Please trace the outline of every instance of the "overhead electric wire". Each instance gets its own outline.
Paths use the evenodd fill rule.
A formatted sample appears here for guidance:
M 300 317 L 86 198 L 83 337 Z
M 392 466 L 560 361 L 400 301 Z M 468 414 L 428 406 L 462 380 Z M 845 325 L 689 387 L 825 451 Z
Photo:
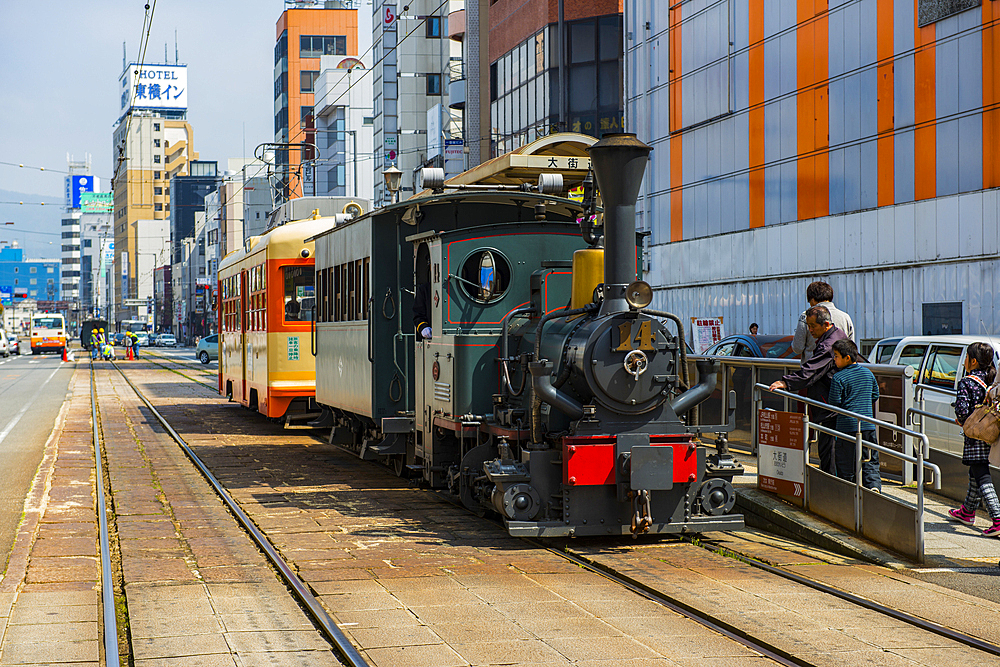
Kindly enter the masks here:
M 152 8 L 148 1 L 145 5 L 146 11 L 143 22 L 143 26 L 140 32 L 140 45 L 138 54 L 138 67 L 141 71 L 145 61 L 145 55 L 149 40 L 157 0 L 152 0 Z M 115 188 L 115 184 L 120 172 L 121 166 L 125 161 L 125 150 L 127 146 L 132 117 L 129 112 L 121 147 L 117 147 L 119 151 L 111 181 L 112 192 Z M 137 93 L 137 89 L 134 85 L 130 90 L 131 97 L 128 108 L 130 109 Z

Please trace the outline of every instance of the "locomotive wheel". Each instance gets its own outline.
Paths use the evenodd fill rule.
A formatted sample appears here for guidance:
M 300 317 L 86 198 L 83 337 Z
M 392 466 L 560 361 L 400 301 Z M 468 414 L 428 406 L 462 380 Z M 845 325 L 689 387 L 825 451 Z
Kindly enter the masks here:
M 459 495 L 465 507 L 480 517 L 485 515 L 486 509 L 477 499 L 473 489 L 467 483 L 468 476 L 465 474 L 465 470 L 481 472 L 486 461 L 496 458 L 496 450 L 490 443 L 477 446 L 468 451 L 462 459 L 460 466 L 461 471 Z
M 406 455 L 396 455 L 391 457 L 391 466 L 397 477 L 404 478 L 408 477 L 408 470 L 406 466 Z

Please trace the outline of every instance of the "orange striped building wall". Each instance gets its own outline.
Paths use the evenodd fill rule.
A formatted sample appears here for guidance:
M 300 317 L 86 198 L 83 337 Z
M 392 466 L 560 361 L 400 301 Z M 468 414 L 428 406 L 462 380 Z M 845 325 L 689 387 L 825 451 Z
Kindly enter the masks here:
M 626 126 L 654 148 L 639 202 L 640 227 L 650 230 L 646 269 L 661 298 L 688 299 L 693 316 L 722 314 L 776 322 L 770 332 L 782 332 L 785 319 L 802 311 L 801 283 L 817 276 L 841 276 L 844 284 L 858 285 L 842 297 L 860 304 L 883 289 L 908 310 L 904 319 L 872 317 L 869 334 L 920 333 L 922 307 L 934 303 L 963 303 L 966 327 L 1000 323 L 1000 179 L 1000 0 L 943 3 L 924 0 L 693 0 L 665 3 L 654 0 L 625 0 Z M 663 302 L 674 313 L 685 307 Z

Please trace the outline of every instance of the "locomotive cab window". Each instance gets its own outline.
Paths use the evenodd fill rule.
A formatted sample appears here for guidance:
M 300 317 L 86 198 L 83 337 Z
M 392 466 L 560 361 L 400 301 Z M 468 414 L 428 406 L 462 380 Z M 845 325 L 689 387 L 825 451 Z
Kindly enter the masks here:
M 286 322 L 309 322 L 312 318 L 312 312 L 315 306 L 314 283 L 314 271 L 312 266 L 284 267 L 284 318 Z
M 487 303 L 495 301 L 504 296 L 510 284 L 511 274 L 510 264 L 507 260 L 499 251 L 491 249 L 482 249 L 471 253 L 463 263 L 459 283 L 466 294 L 472 299 L 481 303 Z

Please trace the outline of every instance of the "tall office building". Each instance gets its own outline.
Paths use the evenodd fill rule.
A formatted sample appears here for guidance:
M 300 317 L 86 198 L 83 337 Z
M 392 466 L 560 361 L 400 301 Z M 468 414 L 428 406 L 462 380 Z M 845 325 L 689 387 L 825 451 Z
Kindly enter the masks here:
M 274 150 L 274 171 L 280 185 L 278 195 L 282 199 L 300 197 L 310 192 L 313 171 L 312 162 L 317 156 L 312 148 L 301 144 L 316 144 L 314 113 L 316 81 L 320 74 L 320 60 L 322 56 L 342 56 L 358 52 L 358 20 L 357 3 L 350 0 L 329 0 L 325 2 L 296 2 L 294 8 L 286 9 L 277 22 L 274 55 L 274 144 L 292 144 L 287 150 L 279 147 Z
M 308 194 L 335 196 L 347 196 L 370 200 L 373 196 L 373 172 L 371 168 L 371 158 L 373 147 L 373 126 L 372 87 L 365 64 L 353 57 L 322 57 L 321 76 L 317 82 L 317 94 L 321 101 L 316 108 L 317 141 L 319 150 L 313 191 Z
M 124 305 L 153 298 L 153 270 L 167 261 L 170 242 L 170 182 L 174 177 L 187 175 L 189 161 L 198 159 L 193 149 L 193 129 L 186 119 L 187 99 L 187 71 L 184 65 L 140 65 L 133 63 L 126 66 L 120 79 L 121 115 L 114 131 L 114 242 L 116 287 L 114 320 L 146 319 L 152 316 L 145 305 Z
M 598 137 L 607 132 L 621 132 L 624 112 L 623 93 L 622 0 L 496 0 L 490 3 L 488 49 L 493 156 L 503 154 L 554 131 L 576 132 Z
M 628 0 L 626 6 L 628 128 L 654 147 L 637 207 L 640 223 L 650 231 L 650 281 L 658 304 L 684 318 L 723 316 L 728 331 L 741 332 L 756 321 L 762 333 L 791 334 L 805 305 L 805 287 L 820 278 L 834 286 L 836 305 L 852 315 L 858 339 L 934 333 L 990 334 L 1000 330 L 998 217 L 1000 209 L 1000 10 L 998 2 L 891 2 L 859 0 L 808 4 L 791 0 L 734 0 L 710 5 Z M 943 355 L 934 362 L 955 369 L 960 357 Z
M 447 16 L 465 5 L 459 1 L 441 3 L 434 0 L 415 0 L 397 5 L 396 0 L 376 0 L 373 4 L 374 82 L 374 192 L 376 205 L 388 201 L 382 173 L 391 164 L 403 171 L 400 198 L 412 195 L 417 184 L 417 171 L 424 166 L 444 166 L 444 147 L 446 139 L 461 139 L 461 110 L 449 107 L 449 82 L 461 72 L 461 45 L 447 38 Z

